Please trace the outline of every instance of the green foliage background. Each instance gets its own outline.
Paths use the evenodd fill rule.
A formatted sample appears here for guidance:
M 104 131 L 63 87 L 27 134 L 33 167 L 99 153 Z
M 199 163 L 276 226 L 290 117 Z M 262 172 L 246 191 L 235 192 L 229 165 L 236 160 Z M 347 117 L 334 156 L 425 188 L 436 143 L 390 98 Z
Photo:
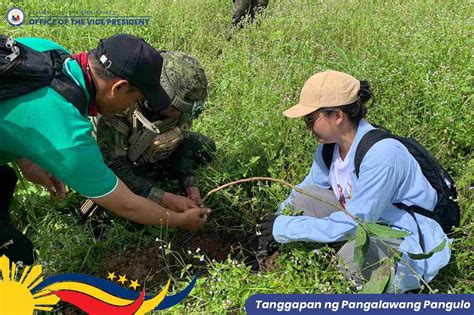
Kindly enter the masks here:
M 232 5 L 230 0 L 207 0 L 107 1 L 69 1 L 24 0 L 26 1 L 0 1 L 0 13 L 16 5 L 26 12 L 43 9 L 59 14 L 84 10 L 112 10 L 118 15 L 151 15 L 150 26 L 33 26 L 9 27 L 4 19 L 0 23 L 0 32 L 15 36 L 36 36 L 49 38 L 76 52 L 94 48 L 99 39 L 122 31 L 141 36 L 157 48 L 190 52 L 204 65 L 210 83 L 207 109 L 195 124 L 195 129 L 214 138 L 218 146 L 218 160 L 202 173 L 202 191 L 207 191 L 227 181 L 252 176 L 270 176 L 298 184 L 309 170 L 316 145 L 301 121 L 284 119 L 282 111 L 297 102 L 300 89 L 307 78 L 315 72 L 330 69 L 343 71 L 370 82 L 375 92 L 375 100 L 369 109 L 368 119 L 404 136 L 413 136 L 426 146 L 455 177 L 460 195 L 463 227 L 452 245 L 456 257 L 431 284 L 439 292 L 473 293 L 473 201 L 474 161 L 472 152 L 474 132 L 474 112 L 472 104 L 472 9 L 468 1 L 453 0 L 443 1 L 342 1 L 284 0 L 272 1 L 263 18 L 239 31 L 230 31 Z M 264 273 L 254 274 L 238 262 L 212 263 L 209 277 L 203 278 L 186 301 L 169 312 L 241 312 L 247 297 L 254 293 L 334 292 L 338 293 L 357 292 L 336 270 L 332 248 L 322 246 L 317 254 L 302 245 L 291 245 L 277 262 L 278 269 Z M 106 240 L 93 240 L 89 226 L 77 226 L 74 215 L 64 214 L 62 209 L 79 205 L 80 197 L 74 194 L 63 204 L 53 203 L 35 187 L 24 183 L 18 191 L 14 211 L 19 224 L 33 237 L 42 261 L 48 264 L 47 272 L 95 272 L 105 249 L 144 245 L 160 233 L 148 228 L 139 233 L 129 233 L 120 221 L 113 224 Z M 276 185 L 267 186 L 247 185 L 215 195 L 210 203 L 217 215 L 236 218 L 249 225 L 264 213 L 270 213 L 288 193 L 287 189 Z

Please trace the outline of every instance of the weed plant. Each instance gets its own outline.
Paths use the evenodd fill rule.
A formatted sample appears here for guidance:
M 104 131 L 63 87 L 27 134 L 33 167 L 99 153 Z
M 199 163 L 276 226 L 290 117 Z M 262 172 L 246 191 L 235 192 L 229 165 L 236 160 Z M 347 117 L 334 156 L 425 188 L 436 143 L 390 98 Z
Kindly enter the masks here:
M 281 112 L 298 101 L 299 92 L 306 79 L 314 73 L 328 69 L 343 71 L 370 82 L 376 95 L 368 110 L 368 120 L 403 136 L 415 136 L 451 173 L 457 182 L 462 210 L 462 227 L 454 234 L 453 259 L 430 284 L 439 293 L 473 293 L 473 204 L 474 162 L 472 150 L 474 142 L 474 112 L 472 102 L 472 12 L 469 2 L 460 0 L 432 1 L 407 0 L 401 1 L 346 1 L 286 0 L 272 1 L 262 17 L 238 31 L 230 29 L 232 4 L 226 0 L 189 0 L 125 1 L 109 0 L 106 7 L 118 15 L 150 15 L 149 26 L 31 26 L 9 27 L 4 19 L 0 23 L 0 32 L 15 36 L 35 36 L 49 38 L 76 52 L 94 48 L 99 39 L 122 31 L 142 37 L 159 49 L 185 51 L 196 57 L 205 68 L 209 81 L 209 96 L 206 110 L 194 124 L 196 130 L 215 139 L 218 149 L 216 160 L 211 166 L 200 171 L 203 193 L 225 182 L 251 176 L 269 176 L 297 184 L 309 170 L 316 144 L 300 120 L 285 119 Z M 209 262 L 209 274 L 200 278 L 195 288 L 185 302 L 167 311 L 182 313 L 202 312 L 209 313 L 242 313 L 247 298 L 253 293 L 351 293 L 360 290 L 338 272 L 333 247 L 319 244 L 291 244 L 285 247 L 271 270 L 253 273 L 241 261 Z M 175 232 L 148 227 L 132 233 L 123 220 L 114 219 L 105 239 L 94 239 L 90 224 L 78 225 L 75 211 L 83 198 L 73 193 L 61 204 L 50 201 L 46 193 L 26 182 L 19 185 L 12 213 L 22 230 L 32 237 L 47 273 L 70 272 L 96 273 L 103 253 L 111 249 L 136 248 L 137 252 L 158 237 L 165 239 Z M 289 192 L 283 186 L 246 184 L 216 194 L 207 203 L 214 211 L 209 224 L 222 227 L 222 222 L 234 222 L 232 228 L 249 229 L 262 214 L 272 213 Z M 104 9 L 99 1 L 62 1 L 26 0 L 20 2 L 0 1 L 0 13 L 14 6 L 21 6 L 28 17 L 30 11 L 44 9 L 52 14 Z M 192 274 L 184 272 L 181 281 L 175 282 L 176 289 L 188 282 Z M 416 292 L 426 293 L 426 287 Z

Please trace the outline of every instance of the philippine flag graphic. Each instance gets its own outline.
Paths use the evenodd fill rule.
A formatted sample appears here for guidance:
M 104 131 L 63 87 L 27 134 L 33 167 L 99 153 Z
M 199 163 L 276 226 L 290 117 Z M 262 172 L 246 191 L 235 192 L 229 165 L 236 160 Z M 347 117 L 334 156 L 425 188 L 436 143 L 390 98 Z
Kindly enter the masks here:
M 16 13 L 13 13 L 11 17 L 11 20 L 15 22 L 21 21 L 20 20 L 20 15 Z
M 0 314 L 19 314 L 32 315 L 35 310 L 51 311 L 56 304 L 61 301 L 71 304 L 91 315 L 120 315 L 145 314 L 154 310 L 162 310 L 176 305 L 189 295 L 197 280 L 197 274 L 185 289 L 174 295 L 166 296 L 170 285 L 169 280 L 160 293 L 154 296 L 145 295 L 145 290 L 134 291 L 107 280 L 93 276 L 75 273 L 55 275 L 45 279 L 41 276 L 42 272 L 41 266 L 26 266 L 21 274 L 20 280 L 16 281 L 17 266 L 5 256 L 1 256 L 0 261 L 0 296 L 4 297 L 0 302 Z M 137 281 L 131 281 L 133 288 L 139 286 Z

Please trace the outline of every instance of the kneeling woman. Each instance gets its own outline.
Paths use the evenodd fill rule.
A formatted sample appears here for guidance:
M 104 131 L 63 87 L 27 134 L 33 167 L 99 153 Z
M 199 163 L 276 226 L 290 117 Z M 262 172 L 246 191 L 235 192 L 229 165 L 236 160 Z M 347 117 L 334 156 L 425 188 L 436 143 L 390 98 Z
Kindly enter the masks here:
M 356 149 L 362 137 L 369 131 L 375 128 L 364 119 L 366 111 L 364 104 L 372 97 L 368 83 L 359 81 L 347 74 L 335 71 L 327 71 L 313 75 L 305 84 L 301 92 L 300 103 L 285 111 L 284 115 L 290 118 L 302 117 L 316 139 L 322 144 L 335 143 L 329 168 L 323 160 L 323 145 L 319 145 L 315 153 L 313 163 L 309 173 L 298 187 L 331 202 L 338 202 L 349 212 L 366 222 L 381 222 L 393 228 L 409 231 L 410 235 L 401 240 L 389 242 L 390 246 L 396 248 L 403 253 L 403 257 L 396 267 L 396 274 L 390 289 L 391 292 L 402 292 L 420 287 L 420 276 L 427 282 L 431 281 L 441 268 L 449 263 L 450 251 L 448 246 L 428 259 L 422 260 L 411 260 L 406 253 L 419 253 L 430 251 L 445 240 L 450 241 L 438 223 L 432 219 L 418 214 L 411 214 L 398 208 L 393 204 L 402 203 L 409 206 L 415 205 L 428 210 L 433 210 L 437 202 L 437 193 L 424 176 L 419 165 L 403 144 L 394 139 L 384 139 L 374 144 L 366 153 L 360 166 L 359 177 L 355 173 L 354 159 Z M 314 199 L 306 197 L 293 191 L 289 198 L 280 205 L 280 210 L 289 205 L 295 210 L 304 210 L 303 216 L 278 215 L 273 222 L 272 235 L 277 242 L 284 243 L 297 241 L 316 242 L 333 242 L 346 240 L 355 234 L 356 224 L 348 215 Z M 353 261 L 354 241 L 345 244 L 339 252 L 341 259 L 345 262 L 352 277 L 360 280 L 361 275 L 368 280 L 380 259 L 392 255 L 388 249 L 375 239 L 371 240 L 362 270 L 357 270 Z

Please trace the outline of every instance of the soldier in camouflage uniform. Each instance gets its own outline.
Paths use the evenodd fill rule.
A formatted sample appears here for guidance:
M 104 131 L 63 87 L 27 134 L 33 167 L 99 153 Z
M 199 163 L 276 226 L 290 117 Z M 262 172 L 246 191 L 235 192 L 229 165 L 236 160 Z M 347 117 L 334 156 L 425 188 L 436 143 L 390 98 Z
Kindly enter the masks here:
M 189 131 L 192 121 L 201 111 L 207 96 L 207 79 L 203 69 L 195 59 L 184 53 L 173 51 L 161 52 L 164 59 L 163 69 L 160 82 L 170 99 L 170 105 L 166 110 L 159 112 L 153 112 L 147 102 L 139 103 L 136 107 L 111 117 L 101 117 L 98 122 L 97 131 L 97 141 L 107 164 L 124 183 L 135 193 L 148 198 L 168 208 L 183 211 L 196 205 L 202 206 L 200 193 L 195 176 L 195 169 L 210 162 L 215 151 L 215 143 L 207 137 L 195 132 Z M 168 179 L 177 179 L 188 197 L 165 192 L 159 182 L 163 182 Z M 156 133 L 149 131 L 154 129 Z
M 233 0 L 234 7 L 233 8 L 233 19 L 232 23 L 234 26 L 241 25 L 242 20 L 249 16 L 249 21 L 253 21 L 254 17 L 258 14 L 262 12 L 268 5 L 269 0 Z

